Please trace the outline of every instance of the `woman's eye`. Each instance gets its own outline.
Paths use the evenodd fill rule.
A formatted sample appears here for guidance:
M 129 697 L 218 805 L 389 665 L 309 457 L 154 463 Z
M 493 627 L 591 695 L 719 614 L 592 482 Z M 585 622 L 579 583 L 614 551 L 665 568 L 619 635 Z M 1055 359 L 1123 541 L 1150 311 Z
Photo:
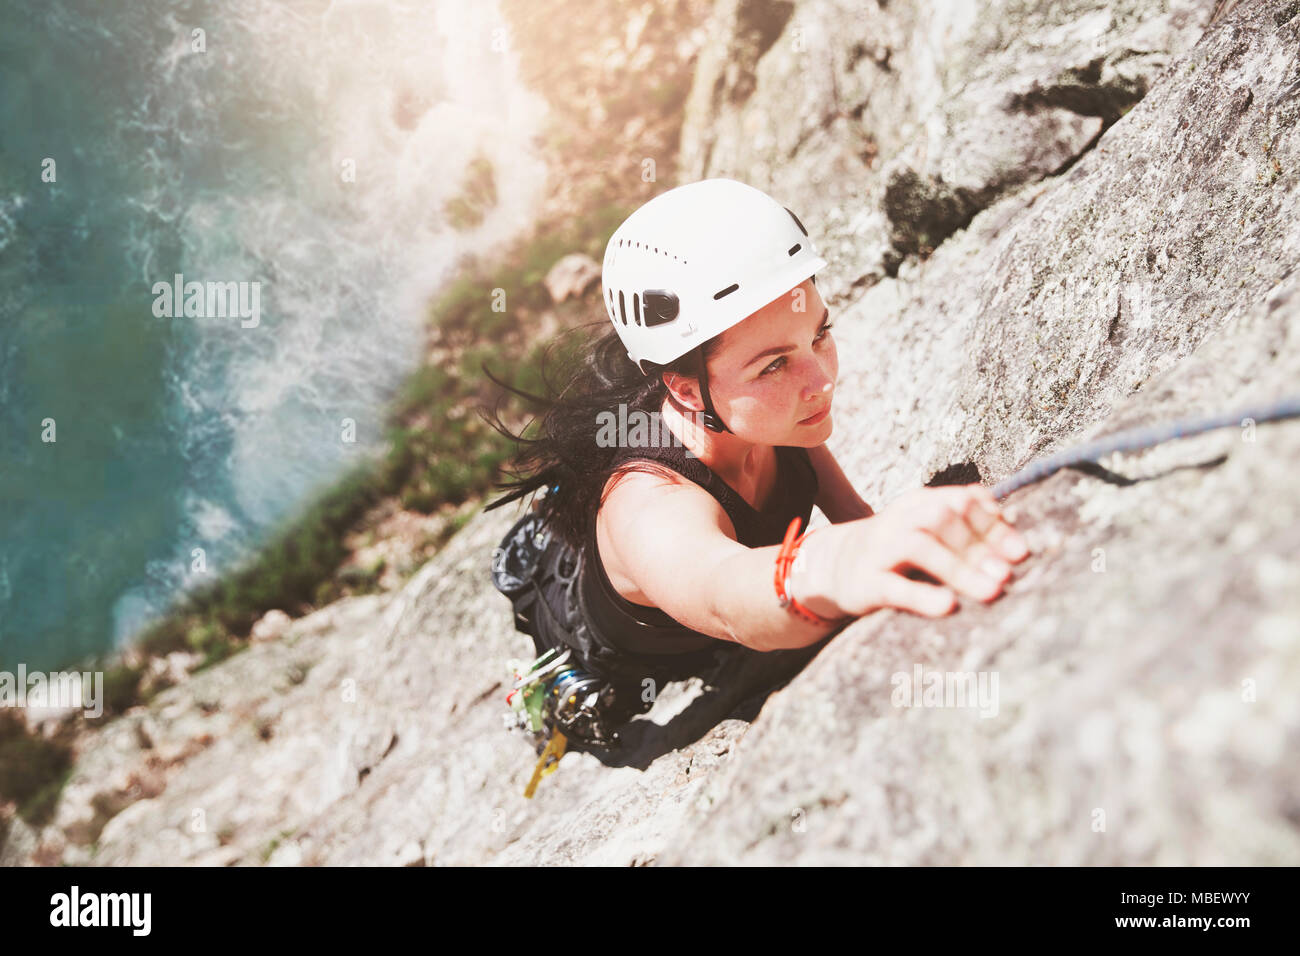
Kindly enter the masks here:
M 758 374 L 760 378 L 768 375 L 774 373 L 784 367 L 785 357 L 781 356 L 776 359 Z M 822 327 L 814 341 L 815 343 L 820 342 L 825 340 L 832 327 L 832 323 L 828 323 L 822 326 Z

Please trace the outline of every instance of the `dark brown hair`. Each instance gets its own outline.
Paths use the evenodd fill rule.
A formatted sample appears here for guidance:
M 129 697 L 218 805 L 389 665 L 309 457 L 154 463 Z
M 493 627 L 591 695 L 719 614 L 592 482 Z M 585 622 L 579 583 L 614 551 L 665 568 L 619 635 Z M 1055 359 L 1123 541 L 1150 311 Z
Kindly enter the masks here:
M 494 487 L 511 491 L 485 507 L 488 511 L 540 489 L 558 485 L 558 492 L 546 494 L 539 507 L 549 527 L 573 548 L 580 548 L 604 499 L 600 496 L 609 477 L 617 471 L 661 472 L 661 467 L 646 461 L 630 461 L 615 467 L 613 461 L 617 449 L 597 444 L 597 423 L 600 412 L 617 412 L 619 404 L 627 405 L 627 412 L 659 413 L 667 390 L 662 373 L 672 371 L 699 380 L 701 355 L 706 363 L 721 345 L 721 333 L 665 366 L 645 361 L 648 374 L 642 375 L 608 320 L 573 328 L 552 341 L 545 350 L 540 371 L 547 395 L 537 396 L 499 381 L 484 365 L 483 372 L 499 386 L 543 407 L 540 438 L 529 439 L 511 432 L 499 419 L 500 400 L 485 418 L 490 426 L 520 446 L 503 470 L 517 479 L 513 482 L 495 482 Z M 557 390 L 546 372 L 553 353 L 569 334 L 581 337 L 558 377 L 568 384 Z M 604 335 L 594 334 L 603 325 Z

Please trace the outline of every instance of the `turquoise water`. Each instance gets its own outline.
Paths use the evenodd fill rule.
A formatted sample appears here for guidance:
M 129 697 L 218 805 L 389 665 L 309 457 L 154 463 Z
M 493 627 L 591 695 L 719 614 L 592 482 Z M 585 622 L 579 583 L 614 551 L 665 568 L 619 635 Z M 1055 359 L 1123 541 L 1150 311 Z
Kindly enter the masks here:
M 0 613 L 0 669 L 58 667 L 130 639 L 183 590 L 237 563 L 310 496 L 360 459 L 382 451 L 382 405 L 420 360 L 427 301 L 462 252 L 482 251 L 520 227 L 542 186 L 544 171 L 531 152 L 541 105 L 514 82 L 512 61 L 490 46 L 498 22 L 493 5 L 432 4 L 399 13 L 388 3 L 202 3 L 59 0 L 0 6 Z M 260 322 L 246 329 L 238 316 L 155 316 L 153 289 L 178 273 L 188 281 L 259 284 Z M 456 193 L 464 166 L 480 152 L 495 165 L 502 204 L 476 232 L 458 235 L 441 222 L 441 205 Z M 47 159 L 54 159 L 54 182 L 42 181 Z M 347 420 L 355 423 L 356 441 L 345 441 Z M 203 50 L 195 50 L 194 28 L 203 29 Z

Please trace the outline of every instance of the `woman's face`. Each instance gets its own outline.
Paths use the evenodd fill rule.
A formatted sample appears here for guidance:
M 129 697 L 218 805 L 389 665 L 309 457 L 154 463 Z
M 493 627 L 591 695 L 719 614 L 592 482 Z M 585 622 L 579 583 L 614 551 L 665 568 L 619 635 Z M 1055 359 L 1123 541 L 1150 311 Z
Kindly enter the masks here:
M 708 363 L 710 397 L 721 418 L 738 438 L 760 444 L 814 447 L 824 442 L 832 432 L 830 404 L 838 373 L 837 349 L 829 329 L 829 313 L 811 278 L 722 334 L 720 346 Z M 826 414 L 810 424 L 804 420 L 825 410 Z

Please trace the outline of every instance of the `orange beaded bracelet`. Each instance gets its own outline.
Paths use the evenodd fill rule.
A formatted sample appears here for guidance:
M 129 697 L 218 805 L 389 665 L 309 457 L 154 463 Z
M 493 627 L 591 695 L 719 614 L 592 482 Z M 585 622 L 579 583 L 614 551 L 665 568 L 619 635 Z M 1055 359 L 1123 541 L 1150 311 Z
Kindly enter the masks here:
M 799 548 L 809 533 L 797 534 L 803 518 L 796 516 L 789 525 L 780 551 L 777 557 L 774 582 L 776 593 L 782 607 L 812 623 L 824 625 L 836 624 L 848 618 L 831 619 L 825 618 L 800 604 L 787 590 L 787 578 Z

